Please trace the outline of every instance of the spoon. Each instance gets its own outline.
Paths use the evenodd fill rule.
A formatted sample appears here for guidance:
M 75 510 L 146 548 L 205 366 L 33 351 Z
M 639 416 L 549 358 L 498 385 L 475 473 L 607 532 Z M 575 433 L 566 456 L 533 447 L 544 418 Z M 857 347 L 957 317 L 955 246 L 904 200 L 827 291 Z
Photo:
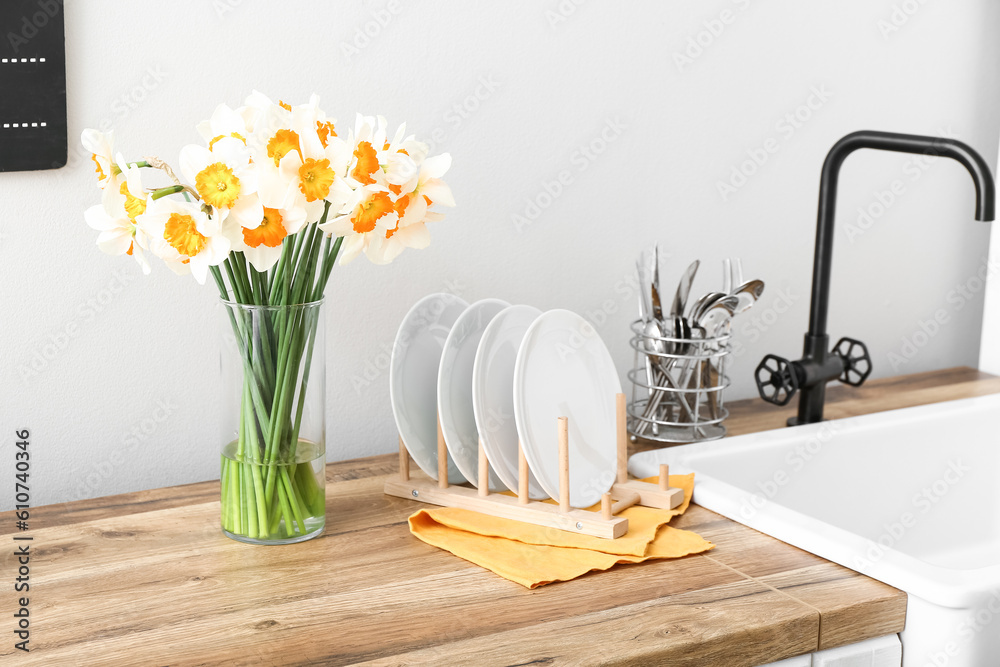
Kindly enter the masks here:
M 707 311 L 714 304 L 720 300 L 726 298 L 729 294 L 722 292 L 709 292 L 700 298 L 694 304 L 689 315 L 691 320 L 697 323 L 703 313 Z
M 736 313 L 741 301 L 740 296 L 734 295 L 727 295 L 715 301 L 703 311 L 697 320 L 698 326 L 704 330 L 708 338 L 716 338 L 723 326 L 727 324 Z
M 734 315 L 744 312 L 754 305 L 754 304 L 762 295 L 765 286 L 763 281 L 759 280 L 751 280 L 741 285 L 732 291 L 732 295 L 738 297 L 739 303 L 735 310 Z

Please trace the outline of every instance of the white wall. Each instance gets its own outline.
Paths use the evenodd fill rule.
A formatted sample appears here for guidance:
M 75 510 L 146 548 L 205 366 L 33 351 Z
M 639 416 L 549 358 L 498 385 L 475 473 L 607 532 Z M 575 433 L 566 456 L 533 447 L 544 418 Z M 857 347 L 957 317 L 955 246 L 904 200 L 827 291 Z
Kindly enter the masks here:
M 396 446 L 384 367 L 397 324 L 411 303 L 428 292 L 451 288 L 470 300 L 488 296 L 593 314 L 623 373 L 631 363 L 626 331 L 637 301 L 628 286 L 636 252 L 658 239 L 673 256 L 669 281 L 695 256 L 705 262 L 696 293 L 718 284 L 721 257 L 741 254 L 747 272 L 768 282 L 765 298 L 736 328 L 742 345 L 730 398 L 752 395 L 751 370 L 766 351 L 797 357 L 806 325 L 819 169 L 826 151 L 842 134 L 862 128 L 928 133 L 948 131 L 995 159 L 998 134 L 997 40 L 988 38 L 998 25 L 1000 6 L 990 0 L 797 2 L 793 0 L 634 2 L 509 1 L 279 2 L 275 0 L 189 0 L 161 3 L 68 0 L 67 31 L 71 165 L 55 172 L 0 174 L 0 274 L 3 283 L 1 425 L 6 443 L 15 428 L 32 429 L 35 502 L 48 503 L 218 477 L 217 381 L 219 312 L 213 291 L 159 267 L 146 279 L 130 259 L 102 256 L 81 215 L 99 196 L 75 139 L 83 128 L 109 123 L 128 157 L 154 154 L 174 162 L 181 145 L 198 140 L 193 126 L 222 101 L 236 106 L 252 88 L 292 101 L 318 91 L 327 110 L 346 121 L 358 110 L 401 120 L 455 158 L 449 180 L 460 205 L 433 229 L 433 246 L 380 268 L 361 261 L 337 268 L 329 292 L 329 459 L 391 452 Z M 983 290 L 961 297 L 955 288 L 973 277 L 989 245 L 989 227 L 973 221 L 973 189 L 964 169 L 943 161 L 915 173 L 911 157 L 869 153 L 851 157 L 842 178 L 830 332 L 867 340 L 880 377 L 977 362 Z M 779 149 L 725 201 L 716 184 L 770 138 Z M 897 178 L 906 190 L 861 236 L 846 229 Z M 564 170 L 571 182 L 532 223 L 519 229 L 513 221 Z M 686 66 L 674 58 L 725 9 L 728 22 Z M 909 360 L 889 362 L 939 309 L 947 319 Z M 346 49 L 379 11 L 389 22 L 353 54 Z M 782 119 L 797 111 L 810 117 L 795 128 Z M 591 160 L 578 151 L 590 143 L 603 150 Z

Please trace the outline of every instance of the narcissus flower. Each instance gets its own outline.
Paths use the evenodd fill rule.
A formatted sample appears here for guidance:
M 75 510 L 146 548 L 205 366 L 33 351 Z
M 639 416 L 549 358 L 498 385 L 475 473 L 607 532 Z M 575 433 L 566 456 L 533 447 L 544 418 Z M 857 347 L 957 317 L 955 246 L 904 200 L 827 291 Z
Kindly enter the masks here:
M 222 103 L 215 110 L 209 120 L 200 122 L 196 129 L 208 145 L 210 151 L 220 139 L 227 137 L 239 140 L 246 146 L 249 132 L 245 118 L 237 111 Z
M 258 186 L 257 173 L 251 161 L 250 153 L 242 140 L 232 137 L 222 137 L 215 141 L 211 149 L 195 145 L 184 146 L 179 159 L 183 176 L 194 184 L 196 190 L 204 203 L 216 210 L 216 216 L 223 218 L 235 206 L 238 198 L 256 193 Z
M 265 207 L 263 219 L 255 229 L 242 228 L 242 251 L 257 271 L 267 271 L 272 268 L 281 256 L 283 243 L 289 234 L 290 223 L 286 216 L 289 212 Z
M 86 129 L 81 138 L 91 155 L 100 186 L 106 191 L 101 204 L 86 211 L 87 222 L 101 233 L 97 240 L 102 249 L 113 254 L 132 254 L 148 272 L 143 251 L 161 257 L 175 273 L 192 273 L 203 283 L 210 269 L 232 258 L 226 272 L 243 265 L 241 254 L 257 272 L 267 272 L 289 255 L 286 244 L 312 233 L 317 224 L 325 234 L 343 237 L 339 258 L 343 264 L 363 253 L 375 264 L 391 263 L 404 249 L 427 247 L 430 237 L 427 224 L 443 217 L 433 206 L 455 206 L 454 196 L 443 178 L 452 163 L 448 153 L 428 158 L 429 146 L 407 133 L 405 123 L 389 134 L 385 117 L 357 115 L 353 127 L 342 133 L 321 108 L 315 94 L 304 104 L 296 105 L 273 100 L 255 90 L 238 109 L 221 103 L 197 128 L 205 145 L 188 145 L 181 150 L 179 171 L 185 185 L 161 159 L 149 158 L 130 167 L 114 150 L 112 134 Z M 173 183 L 154 190 L 143 188 L 139 167 L 163 170 Z M 320 244 L 310 242 L 308 253 L 318 265 Z M 220 270 L 213 269 L 216 281 L 223 279 Z M 310 261 L 297 256 L 295 262 Z
M 164 198 L 149 201 L 145 212 L 137 218 L 137 223 L 150 238 L 150 249 L 169 264 L 176 263 L 188 265 L 192 274 L 199 283 L 204 284 L 210 266 L 218 265 L 226 259 L 231 249 L 231 243 L 222 232 L 221 224 L 205 213 L 199 204 Z M 180 268 L 171 267 L 177 272 Z
M 278 209 L 263 207 L 257 202 L 249 202 L 245 204 L 241 201 L 230 213 L 223 225 L 224 233 L 230 241 L 233 251 L 242 252 L 257 271 L 267 271 L 277 262 L 281 255 L 283 242 L 285 238 L 300 231 L 306 223 L 304 210 L 298 209 Z M 260 217 L 252 218 L 250 211 L 256 211 L 258 207 L 263 211 Z M 250 195 L 255 199 L 258 195 Z
M 399 196 L 393 205 L 398 217 L 396 225 L 385 232 L 385 240 L 378 243 L 369 243 L 365 251 L 369 260 L 376 264 L 386 264 L 392 261 L 407 248 L 423 249 L 430 244 L 430 235 L 425 224 L 428 215 L 427 204 L 423 197 L 413 194 Z
M 368 185 L 354 191 L 349 201 L 343 206 L 338 215 L 320 226 L 323 231 L 345 237 L 341 249 L 341 262 L 346 264 L 373 245 L 377 248 L 385 242 L 387 232 L 396 227 L 399 216 L 390 192 L 375 185 Z
M 254 138 L 258 153 L 265 152 L 257 158 L 261 176 L 261 199 L 265 207 L 281 210 L 302 210 L 309 221 L 319 220 L 328 201 L 334 211 L 339 210 L 351 196 L 352 189 L 345 179 L 351 155 L 347 144 L 337 136 L 332 124 L 318 108 L 318 99 L 314 96 L 307 105 L 292 107 L 290 111 L 280 106 L 273 108 L 260 122 Z
M 132 195 L 127 181 L 122 181 L 118 191 L 111 187 L 105 188 L 102 198 L 102 203 L 89 208 L 84 213 L 85 219 L 90 227 L 100 232 L 97 239 L 97 245 L 104 252 L 111 255 L 119 255 L 126 254 L 134 257 L 144 273 L 149 275 L 151 268 L 142 251 L 148 246 L 145 233 L 137 227 L 135 217 L 145 211 L 146 205 L 145 195 L 138 177 L 138 169 L 133 167 L 133 183 L 131 187 L 139 193 L 139 197 Z
M 456 205 L 450 188 L 441 178 L 451 166 L 451 156 L 447 153 L 425 159 L 420 165 L 418 174 L 409 182 L 403 185 L 401 189 L 401 193 L 411 193 L 422 196 L 429 206 L 435 204 L 451 207 Z
M 91 157 L 97 176 L 98 187 L 104 188 L 113 181 L 117 183 L 117 176 L 119 171 L 115 162 L 113 153 L 114 141 L 113 131 L 103 133 L 94 129 L 85 129 L 81 136 L 81 141 L 86 150 L 92 153 Z

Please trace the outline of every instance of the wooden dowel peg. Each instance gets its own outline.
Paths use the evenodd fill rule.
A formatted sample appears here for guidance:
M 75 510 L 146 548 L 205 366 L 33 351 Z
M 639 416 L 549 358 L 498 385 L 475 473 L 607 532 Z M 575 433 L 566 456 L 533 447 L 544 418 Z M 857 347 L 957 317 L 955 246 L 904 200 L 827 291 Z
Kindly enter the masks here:
M 409 463 L 409 455 L 401 435 L 399 438 L 399 473 L 401 481 L 408 481 L 410 478 Z
M 665 491 L 669 489 L 669 464 L 660 464 L 659 469 L 659 477 L 658 481 L 660 490 Z
M 640 498 L 640 494 L 633 492 L 628 492 L 619 499 L 611 508 L 611 514 L 615 515 L 639 502 Z
M 438 418 L 437 427 L 438 482 L 438 486 L 443 489 L 448 488 L 449 484 L 448 477 L 448 458 L 447 449 L 440 420 Z
M 617 437 L 617 466 L 616 475 L 618 483 L 623 483 L 627 481 L 628 477 L 627 465 L 628 463 L 628 441 L 627 424 L 626 397 L 624 393 L 618 393 L 616 396 L 616 415 Z
M 529 466 L 520 440 L 518 440 L 518 499 L 520 504 L 524 505 L 528 504 L 529 500 L 528 490 L 529 488 Z
M 611 520 L 613 515 L 612 510 L 612 502 L 610 493 L 606 493 L 602 495 L 601 506 L 602 518 L 605 520 Z
M 559 505 L 562 512 L 570 512 L 569 459 L 568 420 L 566 417 L 558 417 L 558 449 L 559 471 Z
M 489 494 L 489 463 L 481 437 L 479 440 L 478 465 L 478 492 L 480 497 L 487 497 Z

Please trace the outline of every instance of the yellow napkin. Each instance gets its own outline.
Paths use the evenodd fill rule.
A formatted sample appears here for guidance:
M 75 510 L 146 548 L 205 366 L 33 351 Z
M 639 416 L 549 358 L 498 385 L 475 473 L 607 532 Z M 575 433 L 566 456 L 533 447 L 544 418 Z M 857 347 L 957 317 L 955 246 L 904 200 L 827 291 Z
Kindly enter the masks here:
M 606 570 L 618 563 L 636 563 L 655 558 L 674 558 L 706 551 L 715 546 L 693 532 L 672 528 L 666 525 L 673 517 L 683 513 L 689 505 L 693 491 L 694 475 L 670 475 L 670 487 L 684 489 L 684 501 L 676 509 L 664 510 L 635 506 L 626 509 L 620 515 L 629 519 L 629 532 L 624 536 L 614 540 L 598 538 L 492 516 L 458 508 L 442 508 L 419 511 L 409 518 L 410 531 L 422 541 L 450 552 L 529 588 L 553 582 L 570 580 L 593 570 Z M 656 484 L 657 477 L 644 480 Z M 599 504 L 590 510 L 599 510 Z

